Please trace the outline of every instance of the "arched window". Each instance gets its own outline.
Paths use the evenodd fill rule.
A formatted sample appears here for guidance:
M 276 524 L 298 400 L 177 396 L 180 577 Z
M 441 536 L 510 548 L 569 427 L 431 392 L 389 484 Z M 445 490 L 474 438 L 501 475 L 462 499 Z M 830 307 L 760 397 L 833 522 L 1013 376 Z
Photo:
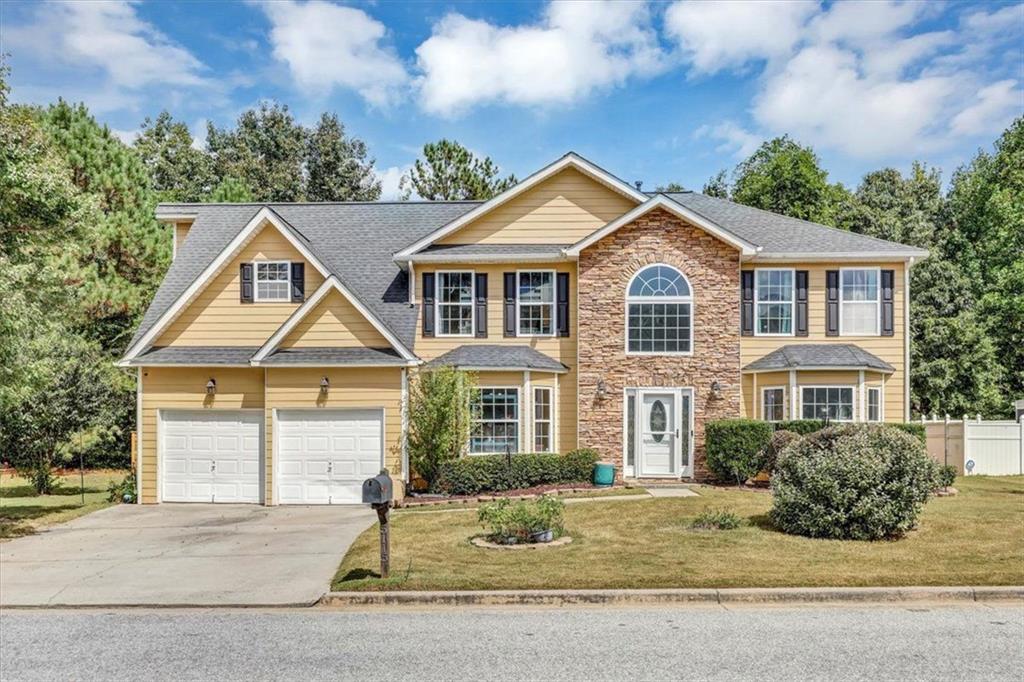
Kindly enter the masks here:
M 659 264 L 645 267 L 632 278 L 627 289 L 626 351 L 630 354 L 692 354 L 692 310 L 693 302 L 691 286 L 685 276 L 672 266 Z

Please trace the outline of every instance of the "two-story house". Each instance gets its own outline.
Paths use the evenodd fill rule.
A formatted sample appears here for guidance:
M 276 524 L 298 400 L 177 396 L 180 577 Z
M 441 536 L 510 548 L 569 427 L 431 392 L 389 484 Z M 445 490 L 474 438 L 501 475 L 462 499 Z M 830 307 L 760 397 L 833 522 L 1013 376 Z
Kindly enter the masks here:
M 770 420 L 828 417 L 837 421 L 905 421 L 908 417 L 908 268 L 928 252 L 692 193 L 645 193 L 575 154 L 568 154 L 489 201 L 283 204 L 160 204 L 156 217 L 173 227 L 175 258 L 121 363 L 138 370 L 139 489 L 141 502 L 181 501 L 281 503 L 358 503 L 360 482 L 386 465 L 401 482 L 411 476 L 402 445 L 410 376 L 441 363 L 475 372 L 480 391 L 468 453 L 565 451 L 594 447 L 627 478 L 705 478 L 703 432 L 707 420 L 742 416 Z

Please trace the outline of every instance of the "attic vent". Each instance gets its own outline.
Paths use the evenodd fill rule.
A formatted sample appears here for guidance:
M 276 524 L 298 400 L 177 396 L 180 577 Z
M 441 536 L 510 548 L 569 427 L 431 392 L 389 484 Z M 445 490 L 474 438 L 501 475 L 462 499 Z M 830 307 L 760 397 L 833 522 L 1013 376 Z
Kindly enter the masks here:
M 635 186 L 637 190 L 637 191 L 641 191 L 643 182 L 642 180 L 637 180 L 633 182 Z

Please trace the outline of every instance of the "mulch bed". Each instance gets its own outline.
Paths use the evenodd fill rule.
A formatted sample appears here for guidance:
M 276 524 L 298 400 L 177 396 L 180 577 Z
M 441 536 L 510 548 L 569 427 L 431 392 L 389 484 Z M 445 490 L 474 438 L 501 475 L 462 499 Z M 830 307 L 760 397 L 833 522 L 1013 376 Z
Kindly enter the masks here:
M 401 508 L 441 505 L 453 505 L 492 501 L 503 498 L 518 499 L 531 499 L 546 494 L 566 494 L 620 489 L 625 486 L 596 486 L 592 484 L 550 484 L 521 489 L 493 492 L 475 495 L 441 496 L 421 496 L 411 495 L 406 497 L 400 504 Z

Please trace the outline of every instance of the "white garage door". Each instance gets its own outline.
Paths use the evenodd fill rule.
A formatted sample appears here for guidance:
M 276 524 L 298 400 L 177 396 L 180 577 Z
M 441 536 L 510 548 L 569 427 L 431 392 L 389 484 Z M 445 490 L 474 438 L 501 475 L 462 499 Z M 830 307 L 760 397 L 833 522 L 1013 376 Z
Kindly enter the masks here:
M 383 409 L 364 410 L 307 410 L 279 411 L 278 416 L 278 446 L 277 451 L 278 501 L 282 504 L 340 504 L 361 503 L 361 487 L 363 480 L 377 474 L 382 466 L 383 444 Z
M 260 501 L 259 486 L 262 445 L 262 411 L 208 410 L 204 411 L 162 411 L 162 444 L 160 467 L 162 491 L 161 500 L 169 502 L 193 502 L 256 503 Z

